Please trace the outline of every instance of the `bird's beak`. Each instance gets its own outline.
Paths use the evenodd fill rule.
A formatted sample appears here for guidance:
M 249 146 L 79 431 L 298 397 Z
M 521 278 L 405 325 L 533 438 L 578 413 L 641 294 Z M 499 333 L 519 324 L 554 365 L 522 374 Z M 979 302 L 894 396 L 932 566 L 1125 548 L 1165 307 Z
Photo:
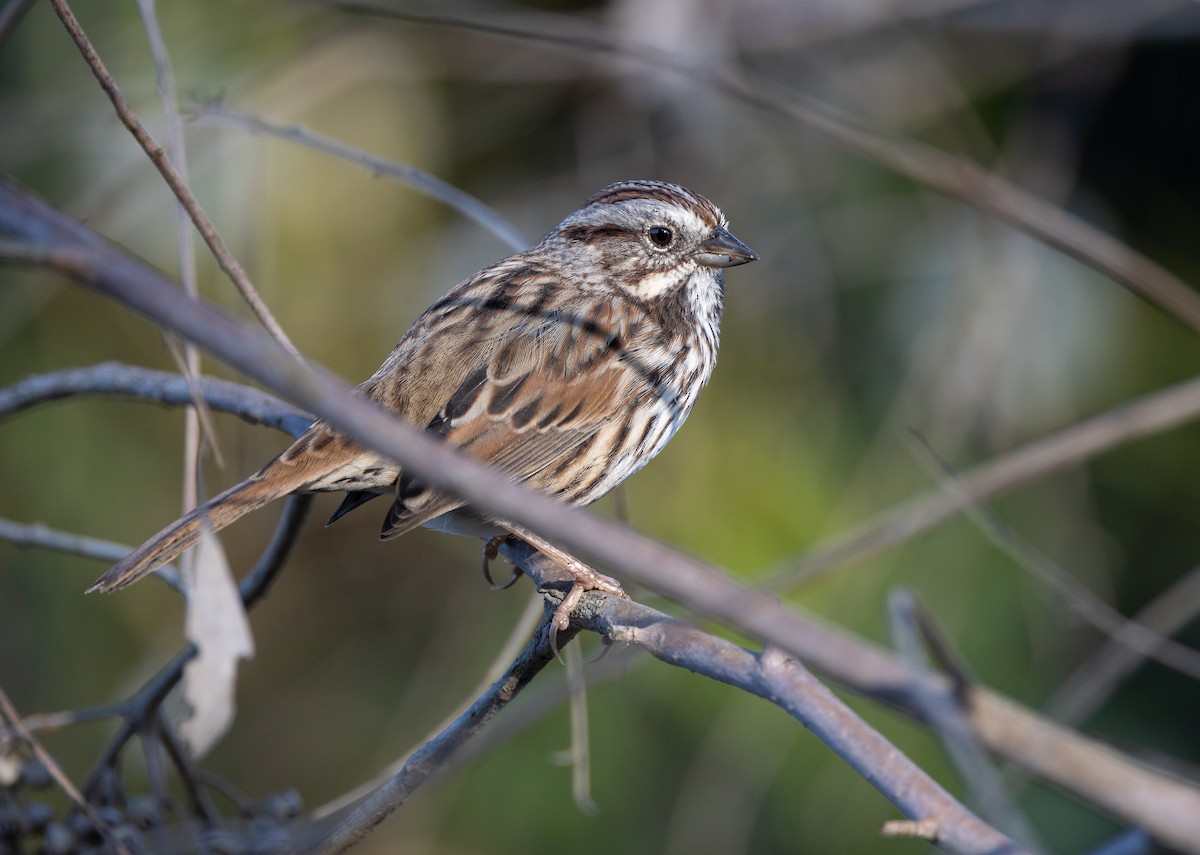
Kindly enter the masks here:
M 717 228 L 712 235 L 700 243 L 694 257 L 698 263 L 704 266 L 722 268 L 736 266 L 757 260 L 758 256 L 744 244 L 724 228 Z

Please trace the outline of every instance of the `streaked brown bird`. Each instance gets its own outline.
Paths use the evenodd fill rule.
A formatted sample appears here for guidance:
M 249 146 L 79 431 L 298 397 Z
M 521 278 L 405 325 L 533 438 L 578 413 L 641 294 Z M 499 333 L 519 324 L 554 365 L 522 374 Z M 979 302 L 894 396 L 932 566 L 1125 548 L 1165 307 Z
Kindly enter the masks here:
M 588 506 L 657 456 L 685 420 L 715 366 L 724 290 L 722 269 L 756 260 L 757 256 L 727 230 L 727 219 L 711 201 L 676 185 L 652 181 L 626 181 L 601 189 L 532 248 L 498 262 L 458 285 L 421 315 L 359 393 L 514 479 L 564 502 Z M 204 520 L 216 531 L 273 500 L 295 492 L 346 491 L 330 523 L 379 494 L 393 498 L 380 535 L 389 540 L 422 525 L 442 531 L 490 537 L 514 532 L 540 549 L 550 546 L 527 530 L 476 515 L 457 498 L 430 490 L 394 463 L 318 422 L 263 469 L 172 523 L 107 571 L 89 590 L 111 591 L 131 584 L 195 544 Z M 619 584 L 577 562 L 563 562 L 578 580 L 570 604 L 591 587 L 620 593 Z

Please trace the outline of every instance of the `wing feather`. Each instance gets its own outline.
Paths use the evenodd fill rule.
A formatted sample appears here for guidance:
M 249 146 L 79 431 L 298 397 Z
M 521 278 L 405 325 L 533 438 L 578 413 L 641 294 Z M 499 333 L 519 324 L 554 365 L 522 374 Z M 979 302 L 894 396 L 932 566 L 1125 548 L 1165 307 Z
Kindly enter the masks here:
M 454 292 L 428 312 L 406 339 L 414 340 L 411 351 L 402 355 L 408 369 L 442 379 L 439 393 L 421 394 L 420 384 L 407 384 L 418 392 L 392 408 L 476 458 L 498 469 L 513 479 L 552 494 L 566 477 L 555 465 L 570 460 L 637 396 L 649 393 L 644 381 L 618 357 L 630 335 L 630 314 L 617 293 L 607 292 L 584 298 L 577 289 L 570 295 L 560 279 L 533 276 L 503 300 L 489 297 L 486 281 Z M 462 506 L 461 501 L 430 491 L 418 482 L 401 477 L 381 535 L 387 540 Z M 387 405 L 387 389 L 378 389 L 375 394 Z M 445 383 L 446 377 L 457 378 L 457 383 Z

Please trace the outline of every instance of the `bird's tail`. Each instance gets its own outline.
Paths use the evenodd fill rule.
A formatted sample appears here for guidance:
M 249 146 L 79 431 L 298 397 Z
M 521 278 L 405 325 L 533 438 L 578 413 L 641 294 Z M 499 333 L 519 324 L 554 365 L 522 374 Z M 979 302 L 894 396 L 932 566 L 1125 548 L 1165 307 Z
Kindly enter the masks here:
M 262 477 L 269 470 L 265 470 L 212 498 L 165 528 L 113 566 L 87 590 L 88 594 L 95 591 L 110 592 L 132 584 L 164 564 L 170 562 L 198 542 L 202 525 L 207 524 L 215 532 L 231 524 L 243 516 L 288 493 L 292 489 L 282 489 L 277 479 Z

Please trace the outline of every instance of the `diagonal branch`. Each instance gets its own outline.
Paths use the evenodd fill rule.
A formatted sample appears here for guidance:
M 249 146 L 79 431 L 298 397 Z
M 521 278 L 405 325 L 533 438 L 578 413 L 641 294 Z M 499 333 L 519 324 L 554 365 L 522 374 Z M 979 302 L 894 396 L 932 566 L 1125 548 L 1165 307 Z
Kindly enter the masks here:
M 494 683 L 465 711 L 436 736 L 410 755 L 399 772 L 378 788 L 356 808 L 340 819 L 322 840 L 309 851 L 326 855 L 343 852 L 358 842 L 406 801 L 416 789 L 444 768 L 449 759 L 460 747 L 483 729 L 554 657 L 551 641 L 552 612 L 547 611 L 530 640 L 501 677 Z M 567 644 L 577 631 L 569 630 L 558 632 L 558 644 Z
M 265 133 L 361 166 L 374 174 L 398 180 L 457 211 L 490 232 L 516 253 L 531 246 L 528 240 L 515 226 L 478 198 L 415 167 L 380 158 L 362 149 L 298 125 L 287 125 L 217 105 L 202 105 L 192 112 L 191 119 L 197 123 L 238 129 L 252 133 Z
M 1123 444 L 1183 425 L 1200 417 L 1200 377 L 1149 394 L 1063 428 L 995 458 L 959 475 L 953 491 L 938 487 L 887 510 L 817 546 L 795 564 L 777 573 L 763 585 L 774 592 L 791 589 L 850 561 L 865 558 L 902 543 L 986 499 L 1014 490 L 1036 479 L 1073 466 Z
M 228 249 L 181 176 L 170 162 L 162 148 L 140 122 L 129 103 L 122 94 L 65 0 L 49 0 L 90 68 L 112 103 L 119 118 L 146 153 L 191 218 L 222 269 L 238 289 L 262 325 L 281 346 L 298 359 L 299 353 L 257 292 L 244 269 Z
M 55 759 L 25 725 L 23 720 L 3 689 L 0 687 L 0 717 L 6 719 L 13 730 L 48 771 L 51 777 L 68 797 L 74 806 L 85 816 L 92 825 L 114 848 L 119 855 L 132 855 L 124 843 L 114 835 L 112 825 L 101 816 L 65 774 Z
M 600 633 L 609 642 L 639 645 L 659 660 L 747 691 L 781 707 L 819 738 L 912 820 L 934 820 L 937 824 L 936 842 L 944 851 L 969 853 L 1018 853 L 1026 850 L 980 820 L 834 695 L 795 658 L 772 646 L 757 654 L 631 600 L 595 594 L 573 614 L 572 625 Z M 556 588 L 561 597 L 573 582 L 550 560 L 524 543 L 506 547 L 507 556 L 521 567 L 542 589 Z

